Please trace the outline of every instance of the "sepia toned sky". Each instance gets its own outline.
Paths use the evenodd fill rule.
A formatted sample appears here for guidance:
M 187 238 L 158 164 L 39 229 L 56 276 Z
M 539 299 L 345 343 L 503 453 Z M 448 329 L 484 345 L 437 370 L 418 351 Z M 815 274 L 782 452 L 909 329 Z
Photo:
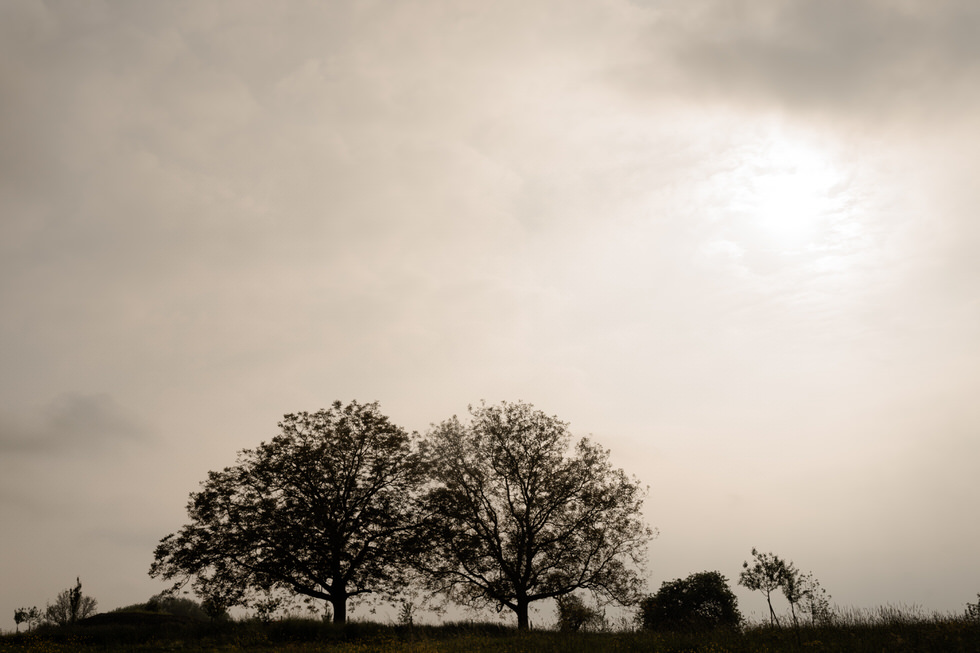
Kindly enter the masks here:
M 970 0 L 691 0 L 312 2 L 0 2 L 0 629 L 13 629 L 13 608 L 44 604 L 79 578 L 103 610 L 146 600 L 166 586 L 146 576 L 158 540 L 185 523 L 187 498 L 209 471 L 233 464 L 237 451 L 273 437 L 282 414 L 325 407 L 335 400 L 374 401 L 402 427 L 420 432 L 479 401 L 526 400 L 612 450 L 613 461 L 650 487 L 645 517 L 661 534 L 650 545 L 648 587 L 702 570 L 719 570 L 734 583 L 753 546 L 780 554 L 816 576 L 840 606 L 904 605 L 957 613 L 980 592 L 980 400 L 980 6 Z M 744 613 L 763 615 L 764 598 L 737 590 Z M 551 620 L 551 607 L 541 606 L 535 622 Z

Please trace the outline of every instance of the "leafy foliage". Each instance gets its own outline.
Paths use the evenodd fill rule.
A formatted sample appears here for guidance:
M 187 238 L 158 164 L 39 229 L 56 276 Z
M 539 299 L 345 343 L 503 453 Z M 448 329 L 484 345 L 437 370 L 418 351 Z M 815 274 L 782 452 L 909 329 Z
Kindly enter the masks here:
M 408 434 L 381 413 L 377 404 L 334 403 L 329 410 L 286 415 L 279 425 L 282 432 L 271 441 L 241 452 L 235 465 L 210 474 L 199 492 L 192 493 L 188 507 L 190 522 L 177 533 L 166 536 L 157 547 L 150 575 L 176 581 L 173 591 L 190 582 L 202 600 L 202 608 L 213 616 L 223 614 L 229 607 L 267 599 L 277 589 L 330 602 L 335 622 L 345 623 L 348 599 L 398 588 L 404 580 L 406 554 L 412 547 L 414 498 L 421 481 L 421 471 Z
M 657 593 L 644 599 L 641 603 L 638 618 L 643 628 L 655 630 L 686 632 L 704 631 L 722 627 L 736 629 L 742 622 L 742 616 L 737 606 L 737 599 L 729 587 L 727 578 L 717 571 L 695 573 L 685 578 L 663 583 Z
M 789 603 L 794 627 L 798 628 L 799 624 L 796 609 L 807 594 L 807 588 L 804 582 L 804 577 L 791 561 L 784 563 L 783 580 L 781 587 L 782 593 Z
M 557 625 L 559 630 L 565 632 L 578 632 L 582 630 L 601 630 L 605 622 L 603 613 L 597 609 L 589 606 L 576 594 L 567 594 L 556 598 Z
M 740 575 L 739 584 L 752 591 L 761 591 L 765 595 L 769 609 L 771 624 L 779 625 L 779 621 L 772 606 L 771 599 L 771 594 L 785 585 L 788 571 L 787 563 L 773 553 L 761 553 L 753 547 L 752 554 L 755 560 L 754 564 L 750 567 L 748 562 L 743 562 L 743 570 Z
M 803 612 L 809 616 L 811 625 L 829 625 L 833 619 L 833 613 L 830 606 L 830 596 L 810 571 L 800 578 L 802 589 L 801 593 Z
M 41 623 L 42 619 L 42 615 L 38 607 L 34 606 L 28 608 L 17 608 L 14 612 L 14 619 L 18 633 L 20 624 L 26 623 L 29 631 L 31 631 Z
M 832 621 L 833 617 L 830 607 L 830 597 L 810 571 L 805 575 L 790 561 L 786 561 L 771 553 L 762 554 L 753 547 L 752 554 L 756 563 L 750 567 L 748 562 L 743 563 L 743 571 L 738 582 L 752 591 L 761 591 L 765 594 L 770 613 L 771 624 L 779 624 L 772 606 L 771 593 L 779 588 L 789 603 L 794 627 L 800 627 L 796 608 L 801 607 L 803 613 L 809 616 L 812 625 L 827 625 Z
M 431 545 L 417 561 L 430 589 L 447 593 L 452 598 L 474 605 L 488 604 L 515 611 L 520 629 L 529 627 L 528 605 L 535 601 L 567 595 L 577 589 L 587 589 L 602 598 L 628 604 L 638 600 L 642 581 L 638 575 L 652 531 L 641 521 L 640 513 L 644 494 L 639 482 L 609 464 L 609 452 L 583 438 L 567 456 L 571 438 L 567 424 L 534 409 L 529 403 L 505 403 L 495 406 L 470 407 L 472 422 L 466 426 L 455 417 L 432 428 L 422 446 L 434 485 L 426 497 L 427 521 Z
M 977 603 L 967 603 L 964 615 L 966 619 L 972 621 L 980 623 L 980 593 L 977 594 Z

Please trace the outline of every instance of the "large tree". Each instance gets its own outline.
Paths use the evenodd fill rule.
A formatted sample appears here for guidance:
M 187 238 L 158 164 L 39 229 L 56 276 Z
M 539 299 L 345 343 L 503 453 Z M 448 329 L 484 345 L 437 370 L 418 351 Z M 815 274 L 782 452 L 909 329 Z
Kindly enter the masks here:
M 330 602 L 335 623 L 345 623 L 348 599 L 372 593 L 386 594 L 402 586 L 406 555 L 413 545 L 415 518 L 411 515 L 421 480 L 421 470 L 409 435 L 380 412 L 378 404 L 334 403 L 329 410 L 286 415 L 279 425 L 282 432 L 270 441 L 240 452 L 236 465 L 210 474 L 198 492 L 192 493 L 188 506 L 189 523 L 177 533 L 166 536 L 157 547 L 149 575 L 175 581 L 175 589 L 190 581 L 197 592 L 217 612 L 234 604 L 245 605 L 260 592 L 285 591 Z
M 642 585 L 640 570 L 652 532 L 640 516 L 645 490 L 622 471 L 611 466 L 608 452 L 583 437 L 570 452 L 571 436 L 567 424 L 524 403 L 471 407 L 471 422 L 465 425 L 455 417 L 432 428 L 422 445 L 433 482 L 425 500 L 431 544 L 418 562 L 429 587 L 469 604 L 507 608 L 516 612 L 519 629 L 529 628 L 529 603 L 561 597 L 579 589 L 590 590 L 601 599 L 627 604 L 637 601 Z

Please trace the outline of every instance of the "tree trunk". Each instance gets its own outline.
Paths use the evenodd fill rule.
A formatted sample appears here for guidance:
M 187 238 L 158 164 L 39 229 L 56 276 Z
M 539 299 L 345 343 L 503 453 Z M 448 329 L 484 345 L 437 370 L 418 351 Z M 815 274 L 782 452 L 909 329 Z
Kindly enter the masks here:
M 524 599 L 518 599 L 516 612 L 518 620 L 518 629 L 521 631 L 525 631 L 529 629 L 529 602 Z
M 347 597 L 346 593 L 338 593 L 334 592 L 332 595 L 331 601 L 333 609 L 333 623 L 336 624 L 342 625 L 346 623 L 347 615 Z
M 769 607 L 771 622 L 771 626 L 779 626 L 779 621 L 777 617 L 771 604 L 771 599 L 768 593 L 766 595 L 768 607 Z

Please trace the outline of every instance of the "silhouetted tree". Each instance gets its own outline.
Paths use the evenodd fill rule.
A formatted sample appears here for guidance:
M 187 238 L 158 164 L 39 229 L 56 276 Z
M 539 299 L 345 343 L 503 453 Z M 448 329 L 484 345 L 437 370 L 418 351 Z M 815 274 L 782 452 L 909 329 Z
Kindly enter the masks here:
M 834 617 L 830 607 L 830 596 L 810 571 L 805 576 L 801 576 L 803 611 L 809 616 L 812 625 L 825 625 L 830 623 Z
M 804 582 L 802 573 L 797 569 L 792 561 L 784 562 L 783 579 L 781 589 L 784 596 L 790 605 L 792 618 L 794 627 L 798 630 L 799 624 L 796 612 L 796 606 L 804 600 L 807 592 L 807 588 Z
M 559 630 L 565 632 L 577 632 L 581 630 L 598 630 L 602 627 L 604 620 L 604 614 L 597 609 L 586 605 L 582 598 L 576 594 L 566 594 L 555 599 L 556 604 L 557 624 Z
M 967 620 L 980 622 L 980 593 L 977 593 L 977 603 L 971 603 L 967 602 L 964 616 Z
M 416 607 L 413 601 L 409 600 L 402 600 L 399 604 L 397 620 L 398 625 L 406 627 L 413 627 L 414 625 L 416 613 Z
M 191 523 L 160 541 L 149 574 L 175 580 L 174 591 L 190 581 L 203 600 L 202 607 L 212 616 L 275 589 L 324 600 L 332 605 L 335 623 L 345 623 L 348 599 L 374 593 L 393 593 L 403 585 L 406 557 L 413 546 L 412 537 L 417 521 L 411 513 L 423 474 L 408 434 L 381 413 L 377 403 L 343 405 L 336 401 L 329 410 L 286 415 L 279 425 L 282 432 L 271 441 L 241 452 L 235 465 L 220 472 L 211 472 L 199 491 L 191 494 L 188 510 Z
M 40 624 L 42 617 L 39 608 L 34 606 L 29 608 L 17 608 L 14 612 L 14 618 L 17 632 L 19 632 L 19 625 L 26 622 L 29 632 Z
M 786 563 L 777 556 L 771 553 L 760 553 L 754 547 L 751 552 L 755 560 L 754 564 L 750 567 L 748 562 L 743 562 L 743 570 L 740 575 L 739 584 L 752 591 L 762 591 L 766 598 L 770 613 L 771 625 L 779 623 L 771 603 L 771 596 L 772 592 L 783 587 L 786 581 L 788 569 Z
M 811 572 L 804 574 L 796 568 L 792 562 L 786 562 L 785 567 L 785 576 L 782 591 L 790 606 L 794 625 L 798 630 L 797 606 L 801 606 L 801 610 L 811 618 L 811 623 L 825 623 L 830 620 L 829 596 Z
M 49 622 L 61 626 L 74 624 L 79 620 L 94 614 L 97 608 L 97 602 L 94 598 L 82 595 L 80 579 L 76 578 L 76 586 L 65 590 L 58 594 L 54 604 L 48 604 L 45 613 L 45 617 Z
M 643 522 L 640 514 L 644 493 L 638 482 L 610 465 L 608 452 L 582 438 L 569 456 L 570 436 L 567 424 L 524 403 L 505 403 L 495 406 L 470 407 L 472 422 L 465 426 L 455 417 L 432 428 L 422 446 L 434 484 L 426 499 L 431 545 L 418 562 L 430 590 L 440 591 L 461 602 L 477 605 L 489 604 L 515 611 L 520 629 L 529 628 L 529 606 L 532 602 L 566 595 L 577 589 L 588 589 L 600 598 L 629 604 L 638 600 L 642 582 L 638 573 L 652 532 Z
M 644 629 L 697 632 L 717 628 L 738 628 L 743 620 L 737 605 L 737 599 L 729 587 L 727 578 L 717 571 L 692 574 L 686 578 L 663 583 L 657 593 L 644 599 L 640 605 L 639 621 Z

